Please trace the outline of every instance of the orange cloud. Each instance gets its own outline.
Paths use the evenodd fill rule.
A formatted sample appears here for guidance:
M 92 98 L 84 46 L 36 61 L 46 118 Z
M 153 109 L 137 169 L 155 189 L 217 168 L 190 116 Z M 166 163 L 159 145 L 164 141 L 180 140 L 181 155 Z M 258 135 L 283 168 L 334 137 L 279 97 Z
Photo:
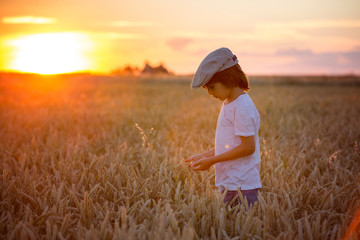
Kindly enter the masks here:
M 194 40 L 190 38 L 186 38 L 178 37 L 177 38 L 173 38 L 167 41 L 167 43 L 172 49 L 177 50 L 182 50 Z
M 140 39 L 144 37 L 140 34 L 134 33 L 130 33 L 111 31 L 100 31 L 96 32 L 88 32 L 88 35 L 90 35 L 99 40 L 96 41 L 100 42 L 105 39 L 110 40 L 123 40 Z
M 297 29 L 302 28 L 306 29 L 313 28 L 328 28 L 332 27 L 341 28 L 353 28 L 360 27 L 360 20 L 309 20 L 305 20 L 303 21 L 298 21 L 276 22 L 262 22 L 255 24 L 256 28 L 263 29 L 273 29 L 271 30 L 278 29 Z
M 27 16 L 20 16 L 18 17 L 4 17 L 2 20 L 3 23 L 8 24 L 52 24 L 56 22 L 56 19 L 52 18 L 41 17 Z
M 153 24 L 152 22 L 144 21 L 114 21 L 110 23 L 111 26 L 118 27 L 145 27 L 152 26 Z

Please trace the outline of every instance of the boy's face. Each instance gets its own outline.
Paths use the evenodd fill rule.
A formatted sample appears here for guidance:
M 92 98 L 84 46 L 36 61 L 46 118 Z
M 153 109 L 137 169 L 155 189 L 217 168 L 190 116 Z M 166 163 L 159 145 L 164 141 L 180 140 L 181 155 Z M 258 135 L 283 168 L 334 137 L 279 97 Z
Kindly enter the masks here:
M 205 85 L 205 89 L 207 89 L 209 95 L 213 96 L 213 97 L 221 100 L 222 101 L 226 100 L 230 95 L 231 91 L 232 90 L 228 88 L 221 83 L 219 82 L 217 82 L 213 84 L 209 84 Z

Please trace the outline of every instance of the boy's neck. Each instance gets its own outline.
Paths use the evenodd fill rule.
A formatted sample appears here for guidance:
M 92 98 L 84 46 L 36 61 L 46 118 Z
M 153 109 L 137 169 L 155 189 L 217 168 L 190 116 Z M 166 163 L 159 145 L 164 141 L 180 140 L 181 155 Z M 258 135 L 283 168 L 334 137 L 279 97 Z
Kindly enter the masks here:
M 233 88 L 230 92 L 229 97 L 226 99 L 225 104 L 227 104 L 235 100 L 241 95 L 245 94 L 245 93 L 241 88 L 237 87 Z

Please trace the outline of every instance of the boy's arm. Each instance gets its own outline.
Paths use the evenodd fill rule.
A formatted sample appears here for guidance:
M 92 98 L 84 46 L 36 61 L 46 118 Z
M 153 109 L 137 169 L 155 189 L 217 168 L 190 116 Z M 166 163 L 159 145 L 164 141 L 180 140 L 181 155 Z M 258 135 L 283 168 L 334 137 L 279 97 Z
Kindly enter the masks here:
M 245 157 L 254 153 L 255 151 L 255 137 L 253 136 L 245 137 L 241 136 L 241 144 L 238 146 L 222 154 L 215 156 L 203 158 L 193 162 L 190 166 L 191 166 L 193 170 L 206 170 L 212 165 L 220 162 L 232 160 L 238 158 Z
M 213 147 L 212 149 L 206 152 L 192 156 L 184 161 L 186 162 L 190 162 L 195 161 L 200 159 L 205 158 L 213 157 L 215 154 L 215 150 Z
M 213 157 L 215 154 L 215 148 L 213 148 L 208 151 L 201 154 L 202 155 L 205 157 Z

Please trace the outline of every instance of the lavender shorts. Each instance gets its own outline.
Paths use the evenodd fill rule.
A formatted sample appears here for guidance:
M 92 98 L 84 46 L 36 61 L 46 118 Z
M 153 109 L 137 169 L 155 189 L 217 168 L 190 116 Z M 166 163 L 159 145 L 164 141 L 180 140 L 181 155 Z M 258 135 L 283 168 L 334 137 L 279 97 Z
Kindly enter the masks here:
M 227 191 L 223 201 L 225 204 L 229 204 L 232 206 L 240 205 L 242 204 L 240 198 L 239 194 L 238 196 L 238 191 Z M 240 190 L 244 198 L 246 198 L 249 206 L 253 205 L 258 199 L 257 197 L 259 189 L 259 188 L 255 189 L 245 190 Z M 226 190 L 221 190 L 222 195 L 225 191 Z

